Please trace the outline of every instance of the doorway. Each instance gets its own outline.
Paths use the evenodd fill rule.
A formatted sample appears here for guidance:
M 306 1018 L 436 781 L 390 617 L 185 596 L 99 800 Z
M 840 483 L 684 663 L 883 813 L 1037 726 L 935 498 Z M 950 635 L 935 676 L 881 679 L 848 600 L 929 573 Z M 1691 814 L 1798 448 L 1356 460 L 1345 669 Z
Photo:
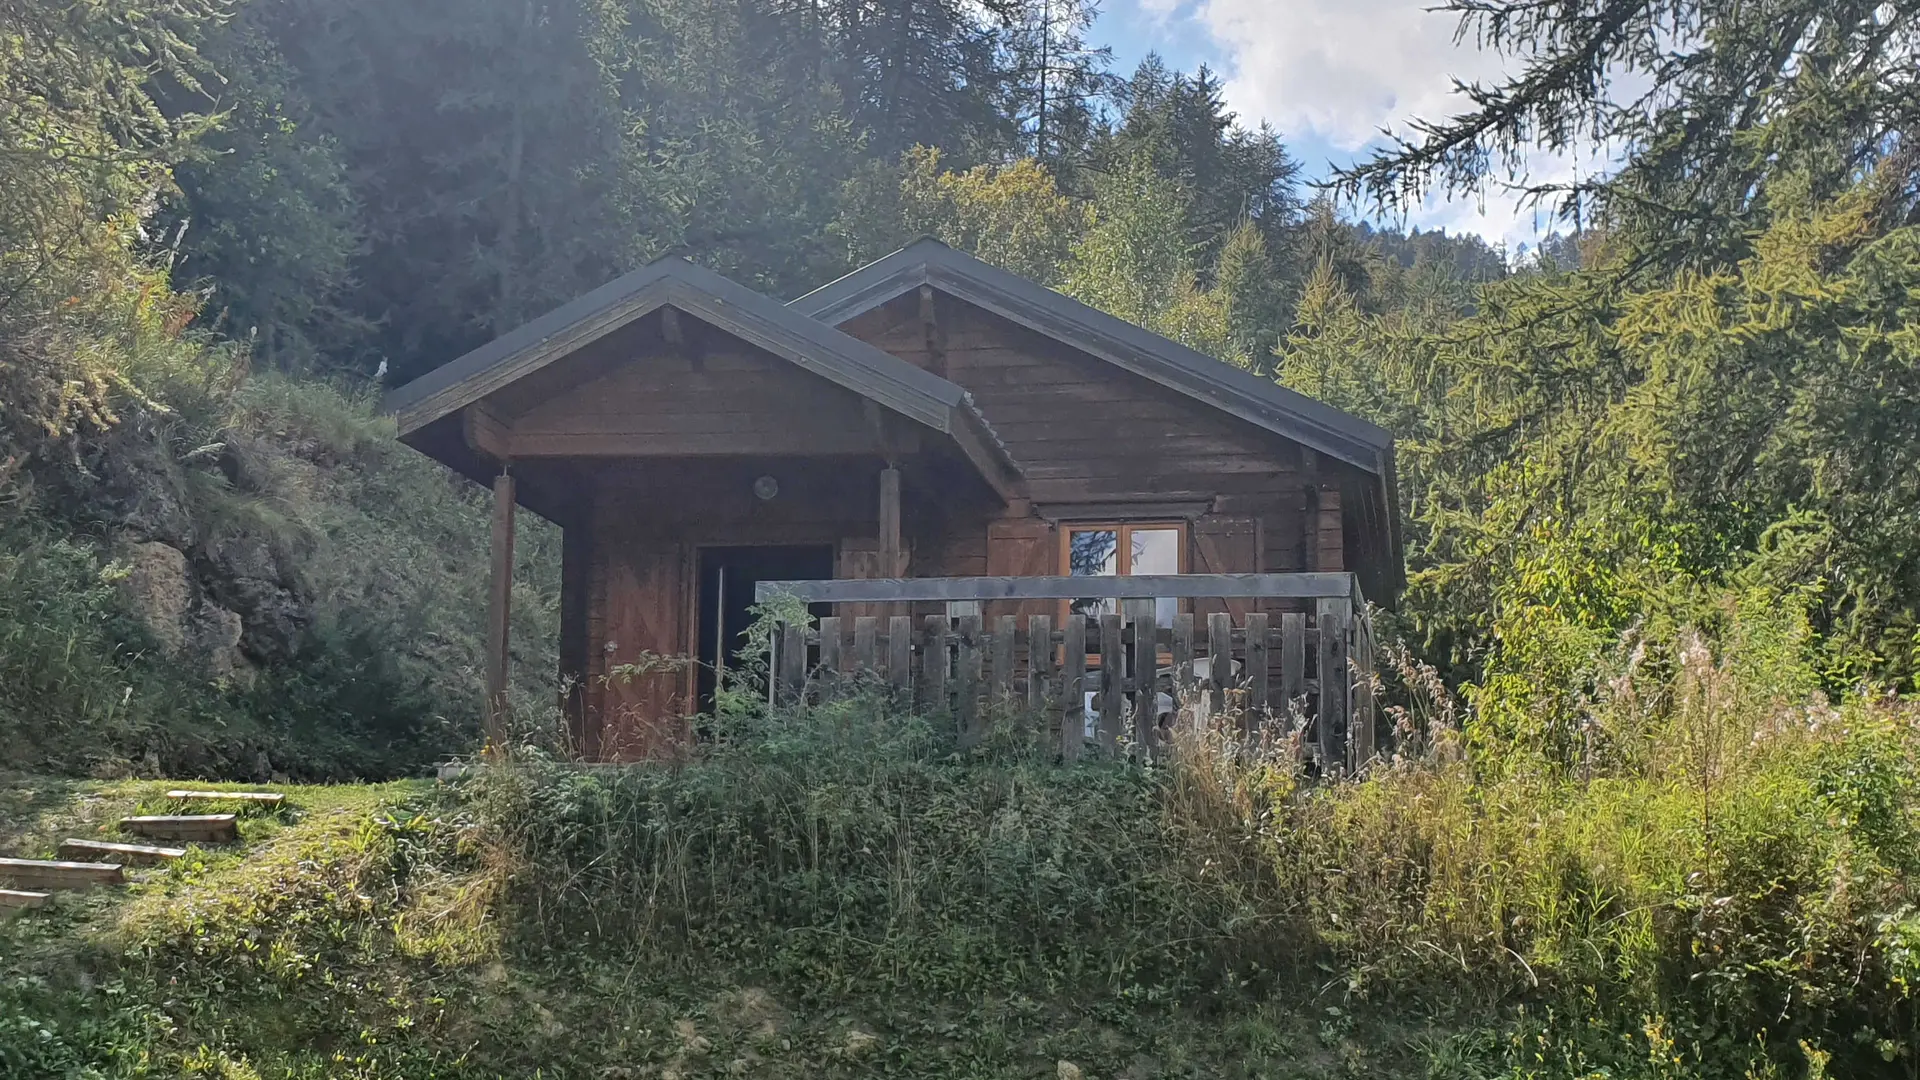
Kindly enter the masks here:
M 701 548 L 699 554 L 698 658 L 698 699 L 700 712 L 712 714 L 720 670 L 735 668 L 742 659 L 739 654 L 752 621 L 755 587 L 761 581 L 832 579 L 834 575 L 834 548 L 830 545 Z M 825 604 L 815 614 L 829 613 Z

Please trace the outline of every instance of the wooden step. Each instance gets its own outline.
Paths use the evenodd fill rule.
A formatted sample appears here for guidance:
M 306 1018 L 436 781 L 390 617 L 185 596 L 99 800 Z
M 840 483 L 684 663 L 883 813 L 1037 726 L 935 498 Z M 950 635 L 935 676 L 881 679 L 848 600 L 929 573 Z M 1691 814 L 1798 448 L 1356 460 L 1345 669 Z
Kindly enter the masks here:
M 0 858 L 0 881 L 32 889 L 61 889 L 84 888 L 96 885 L 121 883 L 125 880 L 121 864 L 6 858 Z
M 50 894 L 46 892 L 8 889 L 0 888 L 0 918 L 25 910 L 44 906 L 50 902 Z
M 231 841 L 237 837 L 236 814 L 213 814 L 209 815 L 153 815 L 122 818 L 119 825 L 124 830 L 152 838 L 213 843 Z
M 236 792 L 193 790 L 171 790 L 165 793 L 168 799 L 184 801 L 237 801 L 273 805 L 277 805 L 283 802 L 285 798 L 284 794 L 269 792 Z
M 109 858 L 129 865 L 152 865 L 180 858 L 186 854 L 185 849 L 108 842 L 69 838 L 60 843 L 58 853 L 63 858 Z

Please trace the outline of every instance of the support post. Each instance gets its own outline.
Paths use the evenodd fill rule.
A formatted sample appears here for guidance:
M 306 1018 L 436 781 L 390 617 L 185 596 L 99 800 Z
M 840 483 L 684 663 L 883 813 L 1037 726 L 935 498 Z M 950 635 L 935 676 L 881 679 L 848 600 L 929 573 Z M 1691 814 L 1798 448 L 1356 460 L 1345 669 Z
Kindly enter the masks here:
M 486 664 L 487 698 L 485 713 L 485 733 L 488 753 L 497 754 L 504 750 L 509 712 L 510 620 L 515 514 L 515 478 L 505 470 L 494 479 L 491 527 L 491 565 L 487 660 Z
M 899 578 L 905 575 L 901 529 L 901 477 L 898 469 L 889 466 L 881 471 L 879 479 L 879 514 L 880 576 L 886 578 Z

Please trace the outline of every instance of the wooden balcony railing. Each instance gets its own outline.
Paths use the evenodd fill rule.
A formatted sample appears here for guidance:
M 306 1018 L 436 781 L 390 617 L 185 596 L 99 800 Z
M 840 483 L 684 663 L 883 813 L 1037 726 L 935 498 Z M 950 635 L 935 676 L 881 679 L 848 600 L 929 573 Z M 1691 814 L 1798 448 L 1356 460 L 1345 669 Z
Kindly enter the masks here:
M 887 579 L 759 582 L 758 602 L 785 596 L 814 605 L 858 605 L 859 615 L 821 617 L 816 627 L 784 622 L 776 629 L 770 691 L 777 701 L 824 701 L 858 687 L 880 687 L 923 710 L 955 718 L 963 741 L 977 741 L 996 717 L 1045 717 L 1047 737 L 1069 761 L 1090 748 L 1153 755 L 1162 744 L 1173 712 L 1184 704 L 1238 719 L 1248 737 L 1301 736 L 1304 752 L 1325 770 L 1351 769 L 1376 755 L 1373 627 L 1355 576 L 1347 573 Z M 1033 607 L 1055 600 L 1060 613 L 982 616 L 983 605 Z M 1078 615 L 1067 608 L 1071 601 L 1099 601 L 1103 611 Z M 945 611 L 915 617 L 899 611 L 932 603 Z M 1161 600 L 1184 609 L 1160 626 Z

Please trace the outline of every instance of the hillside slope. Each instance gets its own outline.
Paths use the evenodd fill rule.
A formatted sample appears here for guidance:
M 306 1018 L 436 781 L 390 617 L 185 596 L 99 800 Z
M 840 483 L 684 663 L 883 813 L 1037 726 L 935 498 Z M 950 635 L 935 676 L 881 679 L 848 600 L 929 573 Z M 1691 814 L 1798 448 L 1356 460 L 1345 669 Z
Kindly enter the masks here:
M 1365 782 L 1301 789 L 1276 762 L 1248 761 L 1221 739 L 1189 731 L 1164 769 L 1113 763 L 1061 767 L 1014 744 L 962 756 L 932 727 L 864 705 L 758 723 L 682 764 L 599 771 L 526 762 L 448 784 L 294 788 L 288 810 L 249 816 L 235 850 L 204 850 L 121 891 L 62 896 L 57 906 L 0 925 L 0 1076 L 8 1077 L 771 1077 L 1726 1077 L 1911 1075 L 1920 923 L 1912 913 L 1916 729 L 1911 711 L 1858 705 L 1728 742 L 1705 785 L 1679 761 L 1570 784 L 1479 777 L 1456 743 L 1379 770 Z M 157 784 L 13 780 L 0 819 L 28 823 L 0 845 L 34 855 L 134 808 L 157 807 Z

